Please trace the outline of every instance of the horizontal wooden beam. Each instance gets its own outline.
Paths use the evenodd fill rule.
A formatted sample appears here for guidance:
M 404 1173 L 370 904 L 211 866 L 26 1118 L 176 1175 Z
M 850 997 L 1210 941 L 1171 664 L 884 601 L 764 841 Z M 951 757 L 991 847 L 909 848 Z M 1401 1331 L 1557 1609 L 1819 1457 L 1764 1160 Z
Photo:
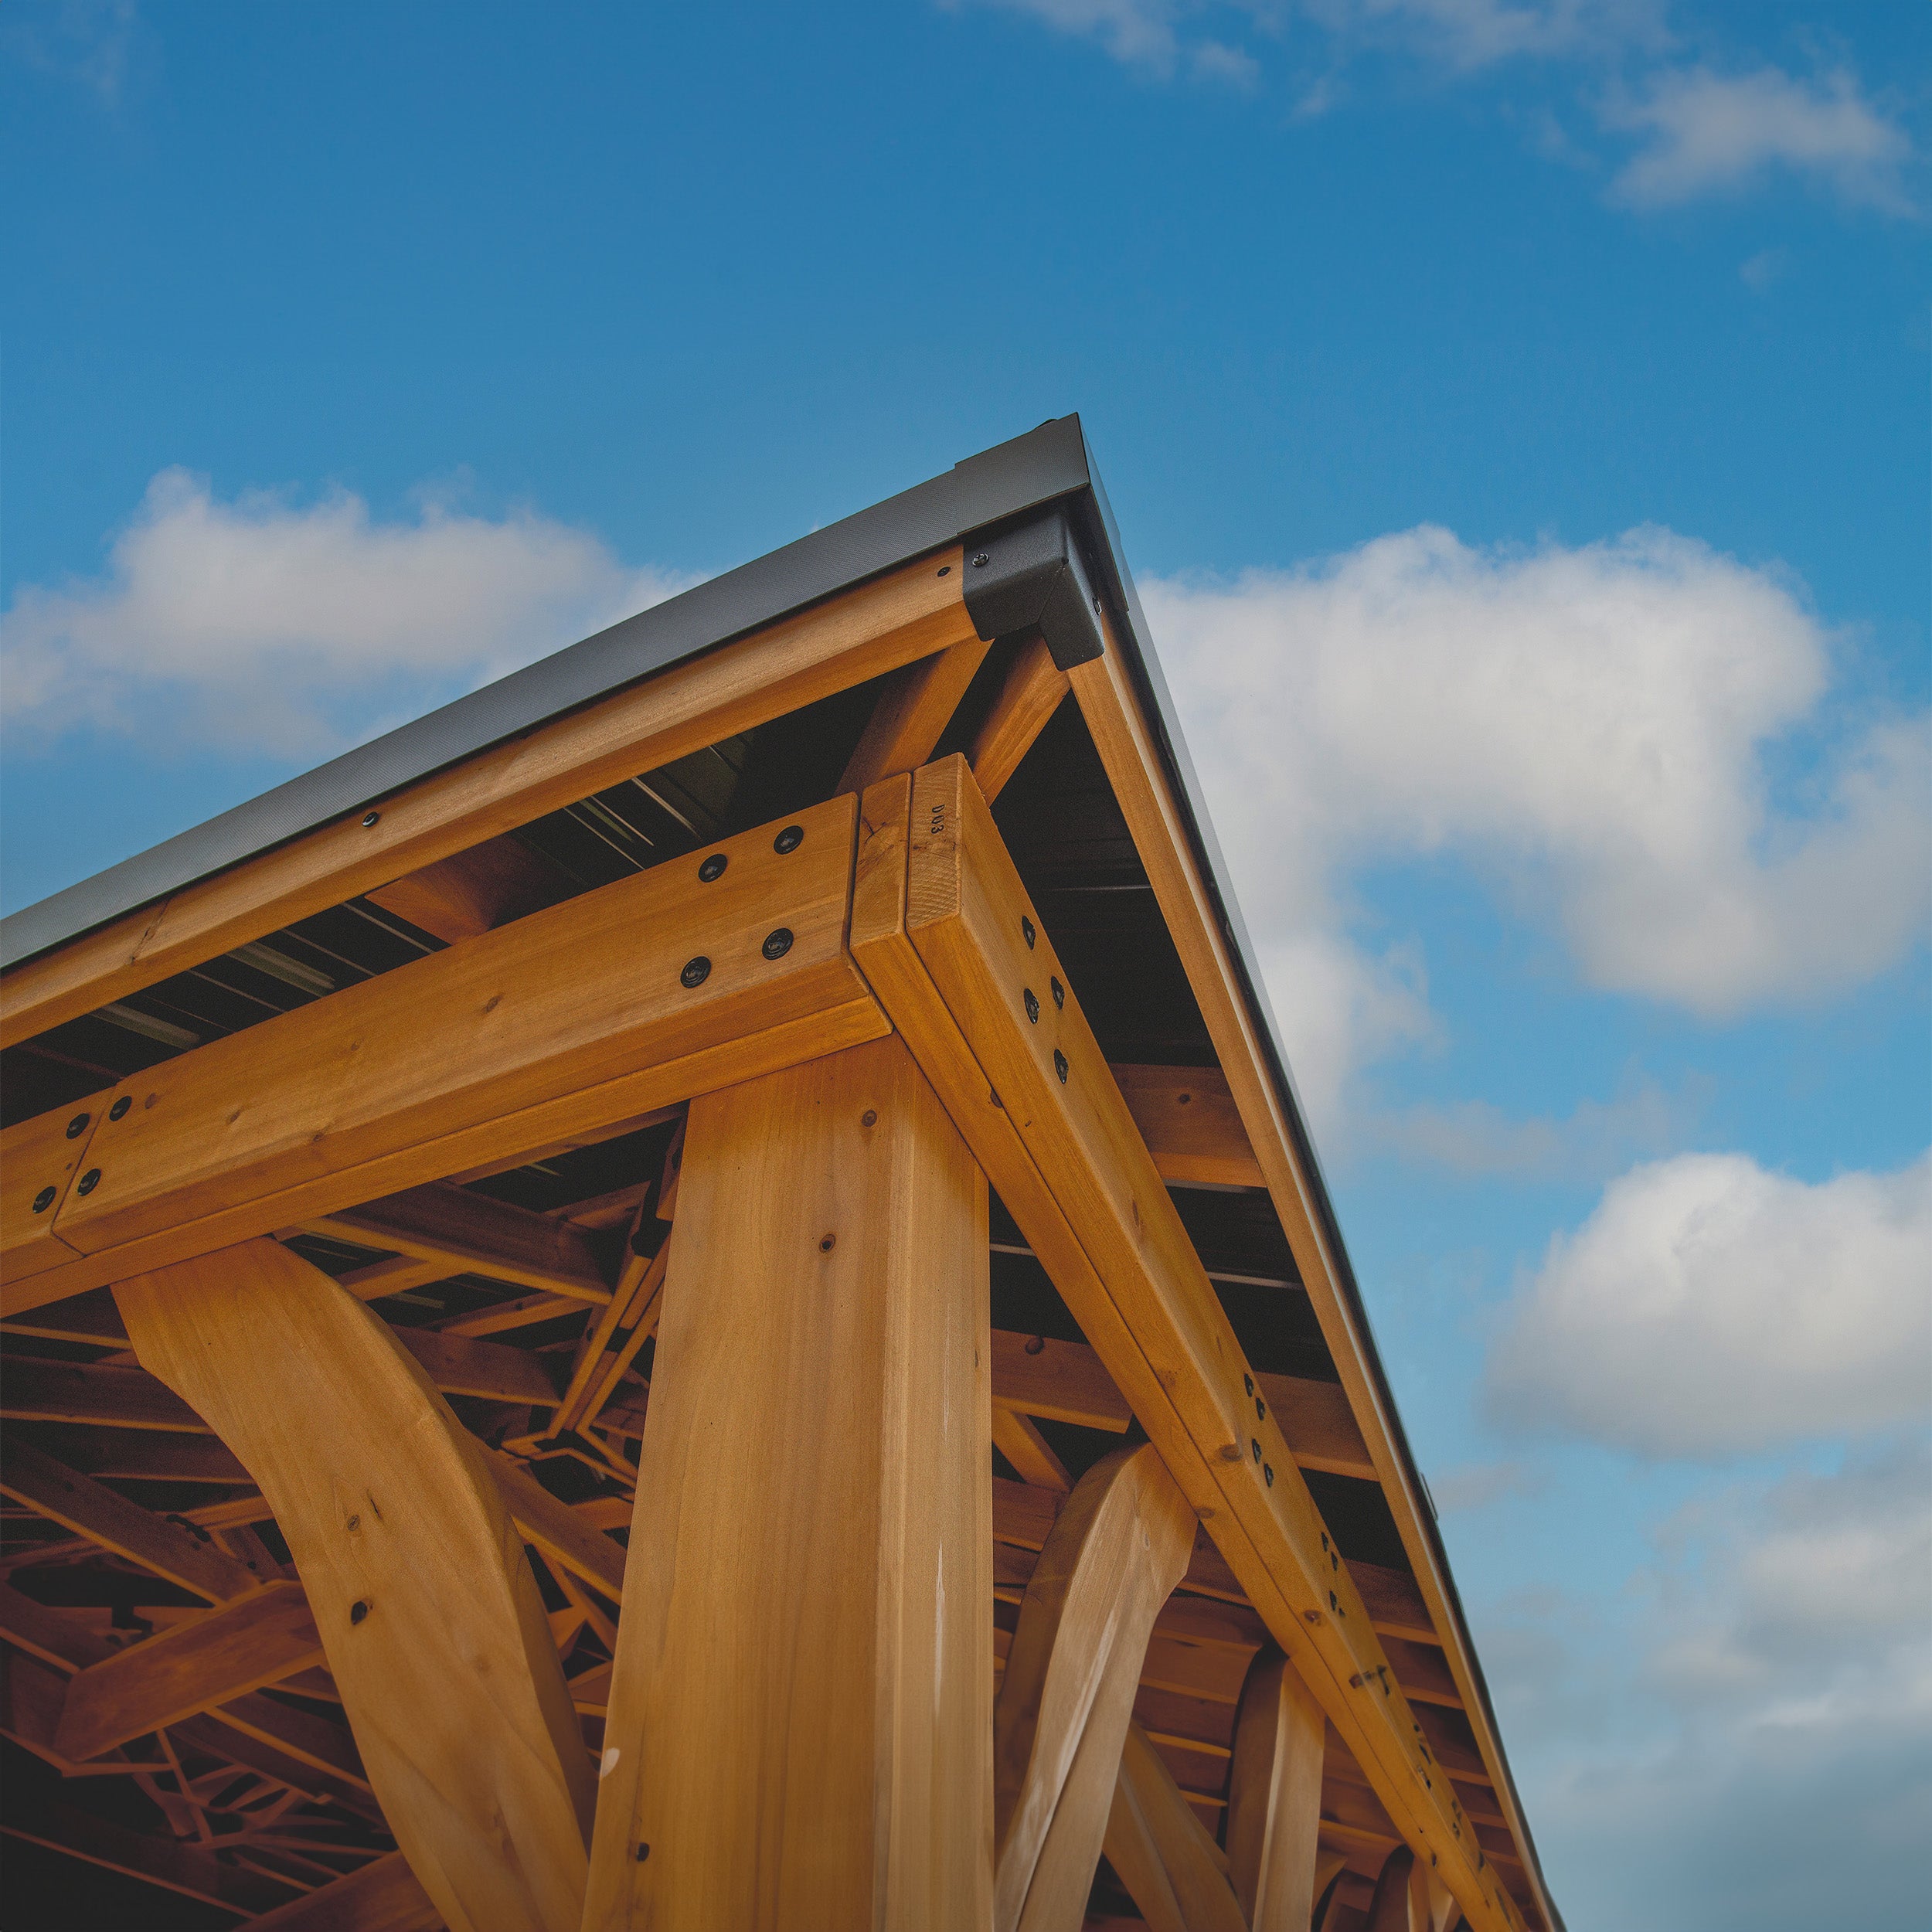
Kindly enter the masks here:
M 250 1932 L 440 1932 L 445 1923 L 400 1852 L 374 1859 L 358 1869 L 253 1920 Z
M 301 1585 L 292 1580 L 279 1580 L 193 1621 L 175 1624 L 78 1673 L 70 1683 L 55 1743 L 63 1755 L 77 1762 L 93 1759 L 121 1744 L 289 1677 L 322 1662 L 323 1651 Z
M 707 859 L 674 859 L 166 1062 L 124 1085 L 90 1140 L 88 1192 L 76 1185 L 60 1210 L 55 1233 L 78 1257 L 4 1287 L 9 1312 L 366 1202 L 568 1128 L 614 1119 L 883 1034 L 888 1027 L 845 952 L 855 803 L 848 797 L 720 843 Z
M 1493 1881 L 1394 1679 L 1375 1631 L 1202 1266 L 964 760 L 954 757 L 867 794 L 854 906 L 852 953 L 977 1153 L 993 1183 L 1268 1628 L 1367 1770 L 1390 1814 L 1440 1862 L 1475 1924 L 1502 1932 L 1521 1918 Z
M 471 1273 L 594 1304 L 607 1301 L 611 1291 L 581 1230 L 559 1218 L 539 1214 L 460 1187 L 434 1182 L 344 1209 L 309 1223 L 310 1230 L 438 1264 L 448 1274 Z
M 1111 1070 L 1162 1180 L 1174 1183 L 1258 1187 L 1264 1184 L 1264 1176 L 1225 1077 L 1219 1070 L 1114 1063 Z
M 601 790 L 976 635 L 963 603 L 960 552 L 955 546 L 604 698 L 387 798 L 373 815 L 359 811 L 15 968 L 0 979 L 0 1046 L 13 1044 L 285 926 L 519 827 Z

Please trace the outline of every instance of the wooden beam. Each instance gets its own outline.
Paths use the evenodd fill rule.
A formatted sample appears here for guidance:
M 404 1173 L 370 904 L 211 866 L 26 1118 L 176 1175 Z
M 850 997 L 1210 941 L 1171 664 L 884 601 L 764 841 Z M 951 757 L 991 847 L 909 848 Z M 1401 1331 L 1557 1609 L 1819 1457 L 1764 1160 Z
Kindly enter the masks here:
M 1114 1063 L 1111 1071 L 1162 1178 L 1168 1182 L 1260 1187 L 1265 1180 L 1225 1078 L 1218 1068 L 1192 1068 Z
M 990 647 L 975 636 L 891 674 L 886 679 L 867 725 L 835 790 L 841 793 L 860 791 L 882 778 L 913 770 L 929 759 Z
M 471 937 L 555 903 L 569 891 L 561 876 L 529 846 L 508 835 L 493 838 L 365 893 L 369 900 L 448 944 Z
M 1151 1445 L 1114 1451 L 1086 1474 L 1060 1512 L 1027 1589 L 1002 1678 L 995 1718 L 995 1818 L 998 1863 L 992 1908 L 995 1932 L 1056 1932 L 1079 1924 L 1102 1848 L 1143 1656 L 1155 1616 L 1184 1573 L 1194 1532 L 1193 1515 Z
M 342 1209 L 572 1127 L 624 1116 L 882 1033 L 886 1026 L 845 952 L 855 804 L 846 798 L 795 815 L 796 844 L 766 827 L 719 845 L 727 869 L 706 879 L 696 857 L 670 862 L 196 1049 L 125 1084 L 129 1110 L 96 1129 L 87 1158 L 98 1180 L 87 1196 L 70 1193 L 56 1232 L 83 1257 L 6 1287 L 10 1311 Z M 765 942 L 781 930 L 792 938 L 769 957 Z
M 996 1403 L 992 1415 L 992 1442 L 1024 1483 L 1066 1494 L 1073 1487 L 1071 1478 L 1057 1454 L 1024 1413 Z
M 374 1824 L 383 1825 L 383 1815 L 366 1783 L 347 1735 L 325 1720 L 264 1696 L 250 1695 L 224 1709 L 176 1722 L 169 1730 L 175 1743 L 219 1760 L 230 1761 L 298 1793 L 308 1801 L 331 1802 Z M 245 1730 L 228 1719 L 236 1709 L 245 1720 L 272 1732 L 275 1742 L 253 1728 Z M 315 1763 L 312 1747 L 329 1746 L 328 1764 Z M 311 1755 L 298 1756 L 284 1739 L 311 1750 Z
M 539 1594 L 483 1454 L 388 1328 L 362 1305 L 282 1247 L 265 1240 L 116 1285 L 116 1298 L 141 1359 L 207 1417 L 255 1477 L 294 1555 L 372 1787 L 412 1868 L 451 1924 L 518 1932 L 568 1927 L 580 1911 L 594 1787 Z
M 1071 688 L 1068 675 L 1055 665 L 1044 637 L 1035 637 L 1020 649 L 968 757 L 984 797 L 990 802 L 1002 791 Z
M 401 1852 L 375 1859 L 357 1869 L 252 1920 L 251 1932 L 440 1932 L 445 1923 Z
M 190 1591 L 218 1604 L 254 1589 L 264 1580 L 213 1542 L 163 1519 L 22 1440 L 9 1438 L 0 1455 L 0 1493 Z
M 1271 1646 L 1257 1657 L 1245 1682 L 1235 1733 L 1230 1779 L 1226 1845 L 1235 1889 L 1252 1932 L 1307 1932 L 1319 1888 L 1319 1833 L 1325 1723 L 1322 1712 L 1287 1658 Z
M 77 1251 L 55 1233 L 56 1223 L 75 1181 L 83 1172 L 94 1132 L 114 1096 L 111 1089 L 0 1131 L 0 1230 L 4 1230 L 5 1268 L 10 1278 L 25 1279 L 73 1260 Z
M 1138 1723 L 1129 1723 L 1104 1840 L 1106 1855 L 1152 1932 L 1250 1932 L 1250 1923 L 1230 1883 L 1228 1859 L 1212 1838 L 1147 1733 Z
M 1393 1817 L 1440 1860 L 1471 1920 L 1485 1930 L 1518 1926 L 1521 1916 L 1485 1870 L 1382 1652 L 1376 1636 L 1205 1273 L 964 761 L 954 757 L 914 774 L 908 800 L 893 781 L 867 795 L 853 903 L 852 954 L 937 1088 L 1065 1301 L 1209 1529 L 1240 1586 L 1367 1770 Z
M 626 1553 L 573 1509 L 551 1494 L 522 1465 L 498 1451 L 488 1453 L 489 1466 L 506 1506 L 520 1531 L 549 1562 L 583 1580 L 614 1601 L 622 1600 Z
M 440 1265 L 447 1274 L 473 1274 L 587 1303 L 607 1302 L 611 1291 L 581 1230 L 560 1219 L 533 1213 L 463 1188 L 433 1183 L 345 1209 L 308 1223 L 314 1231 Z
M 1217 896 L 1204 873 L 1122 653 L 1110 634 L 1104 654 L 1070 673 L 1073 692 L 1187 975 L 1327 1343 L 1383 1488 L 1434 1628 L 1444 1641 L 1485 1759 L 1497 1780 L 1521 1847 L 1528 1844 L 1497 1738 L 1475 1690 L 1475 1672 L 1445 1573 L 1426 1525 L 1426 1507 L 1385 1403 L 1369 1339 L 1358 1328 L 1343 1286 L 1343 1260 L 1332 1251 L 1321 1208 L 1319 1179 L 1307 1171 L 1272 1071 L 1274 1053 L 1241 991 L 1246 977 L 1234 957 Z M 1473 1926 L 1519 1922 L 1521 1914 L 1491 1878 L 1454 1888 Z M 1546 1923 L 1553 1914 L 1539 1876 L 1532 1881 Z M 1476 1903 L 1478 1890 L 1488 1900 L 1487 1917 Z
M 55 1743 L 63 1756 L 78 1762 L 95 1758 L 123 1743 L 318 1665 L 324 1656 L 303 1587 L 292 1580 L 277 1580 L 193 1621 L 173 1625 L 79 1672 L 70 1683 Z
M 13 1044 L 310 915 L 520 826 L 604 789 L 975 635 L 961 598 L 961 555 L 955 546 L 590 704 L 383 800 L 372 825 L 361 811 L 17 967 L 0 979 L 0 1046 Z
M 900 1042 L 889 1039 L 692 1102 L 643 1450 L 609 1711 L 585 1932 L 635 1926 L 973 1927 L 982 1932 L 990 1912 L 992 1651 L 987 1230 L 985 1181 Z

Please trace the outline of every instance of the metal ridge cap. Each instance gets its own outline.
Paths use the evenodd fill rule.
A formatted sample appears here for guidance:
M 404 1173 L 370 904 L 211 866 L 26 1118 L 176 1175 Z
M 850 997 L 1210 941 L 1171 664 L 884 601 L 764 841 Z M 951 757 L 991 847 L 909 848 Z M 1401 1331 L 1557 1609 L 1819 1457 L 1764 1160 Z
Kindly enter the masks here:
M 1087 526 L 1082 532 L 1092 549 L 1088 567 L 1112 594 L 1109 600 L 1125 617 L 1121 631 L 1131 679 L 1143 696 L 1151 735 L 1168 770 L 1202 877 L 1220 922 L 1244 999 L 1253 1019 L 1321 1221 L 1349 1318 L 1356 1328 L 1398 1458 L 1424 1505 L 1415 1513 L 1437 1566 L 1520 1828 L 1529 1868 L 1556 1932 L 1563 1932 L 1564 1920 L 1553 1900 L 1503 1743 L 1502 1731 L 1427 1485 L 1408 1438 L 1287 1059 L 1191 758 L 1128 566 L 1108 500 L 1090 449 L 1086 450 Z
M 1070 414 L 962 460 L 949 470 L 758 557 L 440 707 L 147 849 L 0 919 L 0 970 L 12 967 L 351 812 L 587 703 L 893 569 L 971 530 L 1083 488 L 1089 480 L 1078 417 Z

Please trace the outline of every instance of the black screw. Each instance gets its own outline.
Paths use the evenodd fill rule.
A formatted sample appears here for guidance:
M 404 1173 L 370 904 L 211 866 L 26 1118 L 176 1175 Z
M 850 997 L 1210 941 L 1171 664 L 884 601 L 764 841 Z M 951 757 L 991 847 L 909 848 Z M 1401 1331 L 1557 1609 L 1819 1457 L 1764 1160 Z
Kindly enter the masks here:
M 694 989 L 703 983 L 711 971 L 711 963 L 708 958 L 702 955 L 695 957 L 686 962 L 680 974 L 681 984 L 688 989 Z
M 941 566 L 937 570 L 937 575 L 940 578 L 951 573 L 951 565 Z
M 762 951 L 764 955 L 768 961 L 776 961 L 784 957 L 791 949 L 794 942 L 794 936 L 791 930 L 781 927 L 773 930 L 763 942 Z
M 698 876 L 702 883 L 712 883 L 726 871 L 728 863 L 727 855 L 722 853 L 713 853 L 704 860 L 699 869 Z
M 1039 1005 L 1036 997 L 1030 988 L 1023 988 L 1023 1003 L 1029 1022 L 1037 1023 L 1039 1011 Z
M 370 1605 L 368 1600 L 365 1599 L 355 1601 L 350 1608 L 349 1618 L 352 1625 L 359 1625 L 366 1617 L 369 1613 Z
M 774 850 L 781 855 L 787 855 L 797 849 L 802 842 L 804 835 L 801 827 L 794 825 L 784 828 L 774 840 Z
M 1056 1009 L 1064 1009 L 1066 995 L 1064 987 L 1056 976 L 1049 978 L 1049 988 Z
M 1264 1400 L 1257 1396 L 1255 1399 L 1255 1404 L 1258 1420 L 1265 1417 L 1265 1408 Z
M 1036 934 L 1034 926 L 1029 917 L 1023 915 L 1021 923 L 1023 937 L 1029 949 L 1033 948 L 1036 944 Z
M 1252 1375 L 1249 1373 L 1244 1373 L 1243 1379 L 1245 1392 L 1252 1397 L 1255 1392 L 1255 1386 Z
M 1095 597 L 1093 602 L 1093 607 L 1096 615 L 1103 614 L 1103 606 L 1102 600 L 1098 597 Z
M 990 559 L 988 553 L 983 552 L 975 554 L 971 560 L 974 567 L 983 567 L 988 564 Z
M 98 1185 L 101 1179 L 101 1170 L 96 1167 L 89 1170 L 83 1175 L 78 1184 L 77 1192 L 83 1196 L 90 1194 Z
M 1251 1449 L 1253 1459 L 1257 1464 L 1260 1462 L 1262 1456 L 1262 1448 L 1257 1439 L 1251 1439 Z
M 1037 1355 L 1043 1352 L 1046 1341 L 1043 1336 L 1036 1335 L 1029 1338 L 1025 1345 L 1025 1352 L 1030 1355 Z
M 1272 1488 L 1274 1480 L 1271 1466 L 1264 1464 L 1264 1474 L 1267 1486 Z
M 111 1121 L 117 1121 L 124 1117 L 129 1111 L 132 1104 L 131 1096 L 124 1095 L 115 1100 L 109 1111 L 108 1117 Z
M 365 815 L 361 822 L 364 828 L 372 828 L 379 821 L 380 813 L 376 811 L 372 811 Z
M 1056 1048 L 1054 1052 L 1053 1059 L 1056 1072 L 1061 1083 L 1064 1084 L 1068 1081 L 1070 1070 L 1069 1063 L 1063 1053 Z
M 42 1189 L 35 1196 L 32 1203 L 32 1212 L 36 1214 L 43 1213 L 53 1204 L 56 1195 L 56 1189 L 51 1185 Z
M 91 1117 L 88 1113 L 82 1112 L 72 1118 L 68 1124 L 66 1131 L 66 1137 L 70 1140 L 78 1138 L 86 1129 Z

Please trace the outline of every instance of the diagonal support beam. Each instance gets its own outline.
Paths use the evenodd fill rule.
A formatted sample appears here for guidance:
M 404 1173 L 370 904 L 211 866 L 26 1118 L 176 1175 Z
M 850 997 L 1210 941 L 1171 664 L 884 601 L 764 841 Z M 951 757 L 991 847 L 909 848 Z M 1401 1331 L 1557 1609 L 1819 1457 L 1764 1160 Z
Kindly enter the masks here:
M 594 1784 L 539 1594 L 482 1451 L 380 1319 L 324 1276 L 272 1241 L 260 1241 L 116 1285 L 116 1298 L 138 1356 L 212 1423 L 256 1478 L 294 1556 L 371 1784 L 411 1866 L 454 1932 L 570 1932 L 581 1908 Z
M 1192 1513 L 1151 1445 L 1114 1451 L 1083 1476 L 1061 1512 L 1028 1586 L 1004 1673 L 995 1717 L 995 1814 L 998 1859 L 992 1920 L 997 1932 L 1073 1932 L 1080 1925 L 1103 1845 L 1148 1638 L 1158 1613 L 1185 1571 L 1196 1526 Z
M 863 832 L 854 900 L 852 952 L 1060 1292 L 1272 1634 L 1321 1702 L 1401 1830 L 1437 1859 L 1446 1881 L 1482 1932 L 1521 1924 L 1396 1682 L 1371 1624 L 1221 1307 L 964 760 L 953 757 L 875 788 L 862 805 Z
M 125 1083 L 91 1131 L 87 1172 L 56 1209 L 54 1233 L 78 1257 L 7 1285 L 0 1302 L 8 1312 L 342 1209 L 469 1165 L 881 1035 L 887 1027 L 845 951 L 855 807 L 849 798 L 801 811 L 789 824 L 748 832 L 423 958 L 168 1062 Z M 25 1226 L 0 1226 L 0 1261 L 19 1240 L 39 1238 L 32 1214 Z
M 1228 1858 L 1215 1843 L 1146 1733 L 1137 1722 L 1129 1725 L 1107 1831 L 1104 1852 L 1152 1932 L 1250 1932 L 1250 1922 L 1230 1884 Z M 1297 1932 L 1307 1932 L 1306 1916 Z
M 299 1899 L 292 1900 L 252 1921 L 254 1932 L 439 1932 L 444 1921 L 400 1852 L 379 1858 Z

